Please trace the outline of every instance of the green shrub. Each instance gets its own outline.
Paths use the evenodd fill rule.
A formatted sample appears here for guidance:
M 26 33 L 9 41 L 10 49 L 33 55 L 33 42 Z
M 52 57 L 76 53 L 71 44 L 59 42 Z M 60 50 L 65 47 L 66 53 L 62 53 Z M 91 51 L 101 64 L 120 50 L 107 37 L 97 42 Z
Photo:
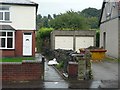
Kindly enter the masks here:
M 53 30 L 53 28 L 41 28 L 37 31 L 36 40 L 37 42 L 36 43 L 37 51 L 40 52 L 41 52 L 44 47 L 48 47 L 49 45 L 50 38 L 50 34 Z M 43 44 L 45 43 L 43 42 L 47 42 L 45 41 L 49 42 L 47 43 L 48 45 L 47 46 Z
M 100 31 L 98 29 L 96 32 L 96 47 L 99 47 L 100 37 Z
M 62 60 L 57 66 L 56 64 L 56 68 L 59 69 L 63 68 L 64 64 L 64 62 Z

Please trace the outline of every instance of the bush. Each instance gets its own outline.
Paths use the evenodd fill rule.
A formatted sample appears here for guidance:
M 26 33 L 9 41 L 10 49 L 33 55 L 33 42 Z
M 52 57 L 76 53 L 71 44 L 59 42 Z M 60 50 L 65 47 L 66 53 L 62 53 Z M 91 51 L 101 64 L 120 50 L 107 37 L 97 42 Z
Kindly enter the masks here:
M 56 64 L 56 68 L 59 69 L 63 68 L 64 64 L 64 62 L 62 60 L 57 66 Z
M 53 30 L 53 28 L 41 28 L 37 31 L 36 40 L 37 42 L 36 43 L 37 51 L 40 52 L 41 52 L 45 49 L 50 47 L 50 34 Z

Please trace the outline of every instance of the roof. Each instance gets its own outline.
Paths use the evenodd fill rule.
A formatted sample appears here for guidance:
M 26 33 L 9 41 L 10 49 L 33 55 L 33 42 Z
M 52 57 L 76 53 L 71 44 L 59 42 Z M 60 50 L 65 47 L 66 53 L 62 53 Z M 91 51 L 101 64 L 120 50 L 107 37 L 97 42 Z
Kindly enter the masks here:
M 12 26 L 8 25 L 0 25 L 0 30 L 15 30 Z
M 38 4 L 29 0 L 0 0 L 0 4 L 8 4 L 12 5 L 10 4 L 21 5 L 27 5 L 38 6 Z
M 106 0 L 104 0 L 102 6 L 101 14 L 100 17 L 99 22 L 99 26 L 100 26 L 103 13 L 105 6 L 106 2 L 107 4 Z M 118 8 L 120 12 L 120 1 L 118 3 L 117 1 L 118 4 Z
M 103 1 L 101 13 L 99 21 L 99 26 L 100 26 L 103 13 L 106 2 Z

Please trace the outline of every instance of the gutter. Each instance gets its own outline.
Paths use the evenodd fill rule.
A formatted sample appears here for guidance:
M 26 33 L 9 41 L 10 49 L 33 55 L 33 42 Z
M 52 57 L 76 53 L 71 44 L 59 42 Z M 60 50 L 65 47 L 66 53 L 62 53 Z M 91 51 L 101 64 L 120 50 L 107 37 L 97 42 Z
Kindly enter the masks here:
M 0 3 L 0 4 L 9 5 L 18 5 L 31 6 L 36 6 L 38 9 L 38 4 L 37 3 L 33 4 L 29 4 L 19 3 Z

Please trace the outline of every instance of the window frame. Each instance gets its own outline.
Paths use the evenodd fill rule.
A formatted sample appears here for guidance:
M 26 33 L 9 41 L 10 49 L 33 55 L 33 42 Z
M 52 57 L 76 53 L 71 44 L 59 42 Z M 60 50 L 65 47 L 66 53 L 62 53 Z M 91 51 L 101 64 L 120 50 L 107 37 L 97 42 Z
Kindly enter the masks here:
M 4 14 L 3 15 L 2 20 L 0 20 L 1 21 L 10 21 L 10 12 L 9 8 L 11 7 L 5 7 L 8 9 L 4 10 L 5 9 L 0 9 L 0 12 Z M 6 14 L 4 13 L 9 13 L 9 20 L 6 20 Z M 0 7 L 1 8 L 6 8 L 4 7 Z
M 0 49 L 15 49 L 15 31 L 10 30 L 4 31 L 6 30 L 0 30 L 0 32 L 6 32 L 6 36 L 0 36 L 0 39 L 5 38 L 5 47 L 0 47 Z M 12 48 L 7 48 L 7 39 L 11 37 L 13 39 L 12 44 Z M 8 34 L 8 32 L 12 32 L 13 35 L 11 36 L 7 36 Z

